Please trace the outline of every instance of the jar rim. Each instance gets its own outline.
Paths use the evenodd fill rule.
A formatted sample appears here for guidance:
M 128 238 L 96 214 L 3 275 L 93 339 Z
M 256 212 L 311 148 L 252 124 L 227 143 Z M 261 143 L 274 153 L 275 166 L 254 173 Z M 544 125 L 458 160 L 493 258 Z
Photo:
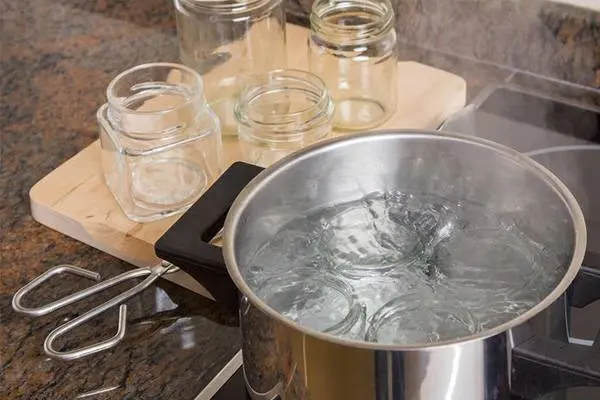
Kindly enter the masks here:
M 297 69 L 284 69 L 271 70 L 265 73 L 254 74 L 249 77 L 248 82 L 240 94 L 234 108 L 234 113 L 238 124 L 253 130 L 260 130 L 260 135 L 251 135 L 257 138 L 276 142 L 280 141 L 301 140 L 307 131 L 323 124 L 331 121 L 333 117 L 333 103 L 324 81 L 318 76 L 310 72 Z M 285 81 L 298 85 L 292 92 L 304 92 L 311 97 L 311 105 L 295 111 L 277 114 L 266 115 L 262 118 L 252 118 L 251 111 L 252 103 L 261 97 L 270 94 L 274 91 L 286 90 L 278 85 Z
M 247 13 L 270 4 L 279 4 L 282 0 L 175 0 L 176 4 L 182 5 L 194 11 L 203 12 L 220 15 L 237 15 Z
M 206 100 L 203 91 L 203 81 L 199 74 L 191 68 L 176 63 L 157 62 L 137 65 L 122 72 L 112 79 L 106 90 L 107 102 L 106 116 L 123 135 L 135 140 L 154 140 L 159 138 L 164 141 L 168 141 L 178 136 L 191 123 L 192 119 L 181 122 L 182 115 L 196 114 L 194 118 L 198 118 L 199 112 L 207 108 Z M 159 73 L 160 77 L 154 79 L 153 73 Z M 120 93 L 123 87 L 125 93 Z
M 107 101 L 110 107 L 117 111 L 133 114 L 159 114 L 172 112 L 193 102 L 200 100 L 204 103 L 203 95 L 204 84 L 200 75 L 194 70 L 181 64 L 164 62 L 148 63 L 140 64 L 125 70 L 120 73 L 112 79 L 107 87 L 106 92 Z M 187 94 L 189 95 L 186 102 L 175 107 L 164 109 L 165 110 L 142 111 L 133 109 L 123 102 L 120 97 L 116 96 L 114 92 L 117 85 L 126 77 L 143 70 L 152 68 L 171 68 L 172 71 L 180 70 L 188 74 L 193 80 L 193 84 Z
M 336 38 L 340 37 L 349 42 L 368 40 L 385 33 L 394 27 L 394 11 L 392 3 L 388 0 L 373 0 L 366 2 L 363 0 L 316 0 L 312 6 L 309 18 L 312 30 L 318 33 L 323 33 L 329 37 Z M 357 8 L 368 11 L 370 16 L 377 17 L 372 20 L 361 24 L 346 25 L 328 21 L 326 18 L 344 11 Z M 351 40 L 347 36 L 355 36 Z

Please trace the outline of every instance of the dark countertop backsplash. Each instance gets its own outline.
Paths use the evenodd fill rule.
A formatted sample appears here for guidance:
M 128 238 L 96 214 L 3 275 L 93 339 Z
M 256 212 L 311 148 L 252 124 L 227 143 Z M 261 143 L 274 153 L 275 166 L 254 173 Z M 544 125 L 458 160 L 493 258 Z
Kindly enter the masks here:
M 600 88 L 600 12 L 553 1 L 542 0 L 391 0 L 395 7 L 398 38 L 401 43 L 468 59 L 499 65 L 509 69 L 519 70 L 590 87 Z M 287 12 L 302 20 L 306 20 L 313 0 L 287 0 Z
M 13 292 L 50 266 L 66 262 L 101 272 L 105 278 L 132 268 L 125 263 L 38 224 L 29 214 L 28 191 L 38 180 L 97 138 L 95 112 L 104 100 L 106 86 L 115 75 L 130 66 L 151 61 L 178 61 L 177 44 L 171 0 L 25 0 L 1 2 L 0 89 L 0 164 L 0 399 L 64 399 L 99 390 L 106 393 L 89 398 L 192 399 L 239 348 L 239 336 L 235 314 L 164 280 L 128 303 L 130 313 L 126 340 L 115 349 L 80 361 L 60 362 L 47 358 L 43 352 L 43 338 L 59 323 L 107 299 L 110 293 L 80 302 L 77 306 L 35 320 L 13 312 L 10 305 Z M 537 0 L 397 0 L 400 59 L 419 61 L 464 76 L 470 99 L 486 85 L 509 82 L 575 101 L 600 105 L 600 13 Z M 115 334 L 117 311 L 109 311 L 66 339 L 73 345 Z M 44 302 L 83 287 L 89 282 L 68 278 L 57 278 L 32 295 L 32 303 Z M 289 20 L 305 23 L 310 1 L 288 0 Z M 536 75 L 567 81 L 592 88 L 585 97 L 552 81 L 540 81 Z

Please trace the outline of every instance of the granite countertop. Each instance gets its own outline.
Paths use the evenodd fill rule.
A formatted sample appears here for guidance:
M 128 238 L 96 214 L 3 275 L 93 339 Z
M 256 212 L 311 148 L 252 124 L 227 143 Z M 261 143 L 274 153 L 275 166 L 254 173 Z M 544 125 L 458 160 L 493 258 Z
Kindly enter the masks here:
M 29 209 L 28 190 L 41 178 L 98 137 L 94 111 L 103 103 L 107 84 L 119 72 L 133 65 L 153 61 L 177 61 L 177 43 L 171 3 L 165 0 L 123 1 L 24 0 L 19 2 L 3 2 L 0 8 L 2 36 L 0 55 L 2 78 L 0 210 L 0 399 L 66 399 L 104 390 L 104 394 L 88 397 L 96 399 L 130 398 L 135 399 L 193 399 L 239 349 L 240 338 L 236 315 L 203 298 L 164 280 L 128 302 L 128 322 L 126 340 L 116 348 L 78 361 L 62 362 L 48 358 L 43 351 L 44 337 L 60 323 L 110 298 L 110 291 L 39 319 L 15 313 L 11 307 L 11 298 L 17 289 L 52 265 L 70 263 L 102 273 L 103 277 L 113 276 L 131 268 L 128 264 L 51 230 L 32 219 Z M 118 310 L 114 309 L 83 326 L 64 340 L 74 347 L 115 335 Z M 31 295 L 29 305 L 41 304 L 90 284 L 82 279 L 62 277 L 50 281 Z
M 34 221 L 29 212 L 28 191 L 38 180 L 97 138 L 95 111 L 103 103 L 106 86 L 115 75 L 128 67 L 150 61 L 177 61 L 177 41 L 171 2 L 167 0 L 20 0 L 0 4 L 1 28 L 1 86 L 0 254 L 0 399 L 122 398 L 149 399 L 193 399 L 216 373 L 239 350 L 240 336 L 234 313 L 164 280 L 129 302 L 128 330 L 124 342 L 114 349 L 78 361 L 62 362 L 47 358 L 43 351 L 43 339 L 56 326 L 114 295 L 114 290 L 45 317 L 32 318 L 12 312 L 11 299 L 17 289 L 52 265 L 70 263 L 101 272 L 105 278 L 132 268 L 128 264 L 51 230 Z M 429 50 L 405 42 L 401 46 L 400 57 L 433 65 L 461 75 L 467 80 L 470 99 L 485 85 L 513 80 L 528 85 L 530 76 L 488 62 L 478 63 L 472 59 Z M 66 339 L 71 347 L 112 336 L 116 331 L 117 309 L 97 318 Z M 39 304 L 84 287 L 88 283 L 68 276 L 51 281 L 32 295 L 29 305 Z M 298 3 L 290 5 L 294 21 L 303 20 Z

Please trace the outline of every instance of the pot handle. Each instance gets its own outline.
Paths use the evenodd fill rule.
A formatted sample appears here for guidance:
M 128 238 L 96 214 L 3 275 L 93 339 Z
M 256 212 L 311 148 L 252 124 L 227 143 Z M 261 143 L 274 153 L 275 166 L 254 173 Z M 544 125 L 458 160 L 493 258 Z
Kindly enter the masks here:
M 597 344 L 591 347 L 565 343 L 554 339 L 535 336 L 512 349 L 512 376 L 511 387 L 513 394 L 532 399 L 562 389 L 581 386 L 600 386 L 600 348 Z M 596 343 L 600 342 L 600 337 L 596 337 Z
M 221 248 L 209 243 L 223 227 L 226 216 L 233 202 L 242 190 L 264 168 L 241 162 L 234 162 L 217 180 L 162 236 L 155 244 L 154 248 L 157 256 L 162 259 L 171 262 L 190 275 L 207 290 L 216 301 L 228 304 L 237 307 L 239 299 L 238 291 L 229 276 L 223 258 Z
M 584 266 L 582 266 L 577 276 L 569 289 L 568 294 L 569 304 L 578 308 L 582 308 L 590 304 L 595 301 L 600 300 L 600 290 L 597 289 L 600 287 L 600 272 L 596 269 Z

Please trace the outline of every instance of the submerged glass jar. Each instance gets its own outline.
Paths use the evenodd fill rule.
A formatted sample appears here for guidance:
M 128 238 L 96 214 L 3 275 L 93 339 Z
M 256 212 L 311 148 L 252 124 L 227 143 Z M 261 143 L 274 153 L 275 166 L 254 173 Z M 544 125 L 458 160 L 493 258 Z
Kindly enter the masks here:
M 233 111 L 234 105 L 246 78 L 251 74 L 286 67 L 285 32 L 285 13 L 281 0 L 174 0 L 181 62 L 197 71 L 202 76 L 205 83 L 205 94 L 209 103 L 220 119 L 223 135 L 236 135 L 236 128 Z
M 324 80 L 334 101 L 336 111 L 333 123 L 334 128 L 341 130 L 360 130 L 374 127 L 383 123 L 394 113 L 396 106 L 396 75 L 397 59 L 395 21 L 393 7 L 389 0 L 317 0 L 313 3 L 310 18 L 309 60 L 310 70 Z
M 266 167 L 285 156 L 308 145 L 330 136 L 332 131 L 333 104 L 326 87 L 320 78 L 306 71 L 287 69 L 282 69 L 252 76 L 242 92 L 235 107 L 235 114 L 238 126 L 238 133 L 242 159 L 247 162 Z
M 97 116 L 99 126 L 104 179 L 127 218 L 139 222 L 148 222 L 172 215 L 188 208 L 221 173 L 221 137 L 218 119 L 204 99 L 202 79 L 196 72 L 182 65 L 166 63 L 142 64 L 123 72 L 113 79 L 107 89 L 107 102 L 98 109 Z

